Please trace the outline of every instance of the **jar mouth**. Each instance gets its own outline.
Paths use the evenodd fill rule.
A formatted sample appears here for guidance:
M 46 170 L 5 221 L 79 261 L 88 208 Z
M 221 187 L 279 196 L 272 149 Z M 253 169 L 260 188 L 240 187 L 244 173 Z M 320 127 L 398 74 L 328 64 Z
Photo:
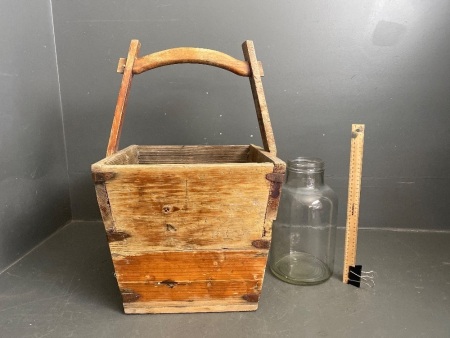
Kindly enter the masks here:
M 315 157 L 297 157 L 297 158 L 290 160 L 288 160 L 288 170 L 296 172 L 311 172 L 309 173 L 318 172 L 323 172 L 324 170 L 324 162 L 322 159 Z

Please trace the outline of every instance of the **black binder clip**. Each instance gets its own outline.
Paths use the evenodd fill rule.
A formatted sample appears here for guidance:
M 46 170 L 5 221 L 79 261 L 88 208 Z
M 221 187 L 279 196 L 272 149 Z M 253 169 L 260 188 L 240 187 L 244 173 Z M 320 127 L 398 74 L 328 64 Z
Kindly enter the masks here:
M 361 283 L 362 265 L 354 265 L 356 266 L 351 266 L 349 267 L 348 278 L 348 284 L 355 286 L 359 288 Z
M 350 266 L 349 268 L 347 285 L 348 284 L 355 286 L 359 288 L 361 285 L 361 282 L 371 288 L 375 286 L 374 275 L 374 271 L 367 271 L 369 272 L 362 271 L 362 265 L 357 265 L 353 266 Z

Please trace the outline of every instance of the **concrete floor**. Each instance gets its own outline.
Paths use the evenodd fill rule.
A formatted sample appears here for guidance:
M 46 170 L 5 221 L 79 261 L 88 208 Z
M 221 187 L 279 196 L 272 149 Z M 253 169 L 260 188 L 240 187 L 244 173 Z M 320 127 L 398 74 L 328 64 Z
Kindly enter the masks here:
M 336 271 L 334 277 L 325 283 L 317 286 L 303 287 L 283 283 L 267 273 L 258 311 L 246 313 L 180 314 L 166 315 L 124 315 L 102 224 L 98 222 L 72 222 L 13 266 L 0 275 L 0 337 L 235 337 L 450 337 L 450 233 L 408 232 L 373 230 L 360 230 L 358 254 L 358 263 L 363 264 L 363 269 L 376 271 L 375 288 L 363 287 L 359 289 L 341 282 L 344 231 L 339 230 L 336 257 Z

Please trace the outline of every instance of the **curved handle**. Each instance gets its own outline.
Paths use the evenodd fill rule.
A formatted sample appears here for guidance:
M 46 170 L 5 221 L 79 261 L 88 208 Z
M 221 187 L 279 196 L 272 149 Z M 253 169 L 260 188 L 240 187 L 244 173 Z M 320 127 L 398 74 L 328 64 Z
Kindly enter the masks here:
M 123 76 L 115 110 L 115 113 L 107 149 L 107 156 L 114 154 L 118 149 L 121 131 L 125 114 L 125 110 L 133 75 L 142 73 L 148 70 L 167 65 L 182 63 L 196 63 L 210 65 L 228 70 L 238 75 L 249 77 L 262 139 L 265 150 L 276 156 L 276 147 L 262 84 L 261 77 L 263 74 L 261 64 L 257 61 L 255 52 L 253 42 L 249 40 L 244 42 L 242 46 L 246 61 L 240 61 L 226 54 L 213 50 L 197 48 L 185 47 L 170 49 L 155 53 L 139 58 L 138 56 L 140 45 L 139 40 L 132 40 L 130 46 L 127 58 L 119 61 L 118 72 L 123 73 Z
M 132 70 L 134 74 L 140 74 L 149 70 L 168 65 L 184 63 L 203 64 L 213 66 L 227 70 L 237 75 L 244 76 L 251 76 L 251 70 L 248 62 L 242 61 L 234 58 L 227 54 L 217 51 L 208 49 L 188 47 L 180 47 L 165 50 L 154 53 L 135 59 Z M 127 60 L 128 59 L 122 58 L 119 61 L 117 72 L 123 73 Z M 262 65 L 258 64 L 261 74 L 262 72 Z

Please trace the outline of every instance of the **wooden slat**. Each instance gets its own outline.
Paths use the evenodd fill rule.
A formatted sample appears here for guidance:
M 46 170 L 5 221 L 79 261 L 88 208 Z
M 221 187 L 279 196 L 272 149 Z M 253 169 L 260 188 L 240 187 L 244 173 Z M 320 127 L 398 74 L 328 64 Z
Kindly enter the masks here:
M 193 312 L 206 311 L 205 306 L 216 311 L 221 307 L 228 305 L 233 309 L 237 306 L 243 310 L 254 310 L 260 296 L 267 256 L 267 252 L 259 250 L 229 251 L 204 251 L 172 252 L 155 252 L 139 256 L 131 256 L 127 257 L 113 256 L 116 276 L 123 298 L 125 310 L 129 313 L 172 312 Z M 183 308 L 183 310 L 174 311 L 169 308 Z
M 111 243 L 111 249 L 125 250 L 127 256 L 147 250 L 210 248 L 222 248 L 251 247 L 253 241 L 262 237 L 270 185 L 265 175 L 273 171 L 273 163 L 256 164 L 174 165 L 104 166 L 104 170 L 115 170 L 114 178 L 106 182 L 109 199 L 115 222 L 116 230 L 127 234 L 126 245 L 118 241 Z
M 213 163 L 243 163 L 248 161 L 249 146 L 242 146 L 237 146 L 139 146 L 138 153 L 139 163 L 144 164 L 162 164 L 167 163 L 178 164 Z
M 124 312 L 128 314 L 168 313 L 189 313 L 212 312 L 221 312 L 244 311 L 255 311 L 259 307 L 257 302 L 250 303 L 240 299 L 226 299 L 222 300 L 214 299 L 210 299 L 212 300 L 190 302 L 188 301 L 159 301 L 124 303 Z
M 206 164 L 221 163 L 239 163 L 254 162 L 249 158 L 250 150 L 250 145 L 222 145 L 218 146 L 214 145 L 208 146 L 203 145 L 181 146 L 167 146 L 163 145 L 159 146 L 139 146 L 133 145 L 119 151 L 96 164 L 107 165 L 144 164 L 197 164 L 202 163 Z M 272 162 L 270 160 L 258 162 Z
M 137 164 L 139 163 L 138 154 L 138 146 L 134 145 L 126 148 L 121 151 L 117 152 L 111 156 L 109 156 L 105 162 L 107 164 L 114 165 L 133 164 Z
M 208 164 L 219 163 L 223 164 L 230 163 L 270 163 L 285 166 L 284 162 L 271 153 L 264 151 L 261 147 L 253 145 L 194 145 L 190 146 L 180 145 L 173 146 L 161 145 L 154 146 L 150 145 L 132 145 L 121 150 L 116 153 L 101 160 L 94 164 L 92 168 L 96 171 L 102 171 L 104 165 L 150 164 Z M 155 163 L 145 163 L 145 161 L 153 161 L 154 158 Z M 144 162 L 140 163 L 138 158 L 141 158 Z
M 263 277 L 265 264 L 267 257 L 267 250 L 248 249 L 250 250 L 209 250 L 187 251 L 155 251 L 135 256 L 129 256 L 113 255 L 113 260 L 116 272 L 116 276 L 121 284 L 126 288 L 125 283 L 145 283 L 153 285 L 168 280 L 184 284 L 196 281 L 218 281 L 222 280 L 253 281 L 259 280 Z
M 135 59 L 138 55 L 140 47 L 140 44 L 138 40 L 132 40 L 130 46 L 127 60 L 126 64 L 124 68 L 124 73 L 121 84 L 116 105 L 114 117 L 107 149 L 106 156 L 114 154 L 118 149 L 121 132 L 123 124 L 124 117 L 126 112 L 126 107 L 132 80 L 133 74 L 132 70 L 134 65 Z
M 117 240 L 110 244 L 112 250 L 119 252 L 127 252 L 131 254 L 151 250 L 167 249 L 178 250 L 219 248 L 228 249 L 236 248 L 251 247 L 253 241 L 259 240 L 264 232 L 262 225 L 245 230 L 235 220 L 222 216 L 217 216 L 213 210 L 197 216 L 192 214 L 196 211 L 192 210 L 188 212 L 183 212 L 173 217 L 154 216 L 142 217 L 116 217 L 116 232 L 126 235 L 126 241 Z M 229 212 L 242 217 L 250 217 L 250 221 L 259 221 L 264 218 L 264 212 L 260 211 L 257 215 L 251 215 L 250 212 L 242 213 L 237 208 Z M 221 228 L 213 228 L 217 224 L 221 224 Z
M 254 102 L 263 144 L 265 150 L 271 153 L 275 156 L 277 151 L 273 132 L 263 88 L 257 60 L 253 43 L 252 41 L 248 40 L 243 43 L 242 47 L 244 52 L 245 60 L 249 62 L 252 73 L 250 77 L 249 76 Z
M 250 294 L 259 295 L 261 290 L 261 279 L 257 280 L 198 280 L 174 282 L 170 280 L 154 281 L 150 281 L 143 283 L 120 283 L 124 297 L 124 303 L 151 302 L 174 301 L 185 302 L 185 306 L 190 306 L 189 302 L 209 300 L 212 299 L 234 301 L 243 304 L 248 303 L 243 297 Z M 126 297 L 130 295 L 134 297 L 127 302 Z

